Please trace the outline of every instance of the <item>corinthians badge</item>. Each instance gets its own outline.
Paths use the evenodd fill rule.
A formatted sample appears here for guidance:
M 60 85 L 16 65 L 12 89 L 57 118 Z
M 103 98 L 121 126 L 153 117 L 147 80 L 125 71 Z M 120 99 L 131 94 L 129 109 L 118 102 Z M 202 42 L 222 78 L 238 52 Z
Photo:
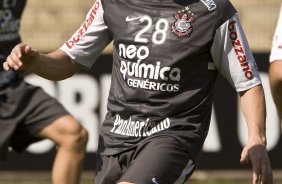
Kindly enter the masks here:
M 186 36 L 190 37 L 193 31 L 193 28 L 191 24 L 195 21 L 194 14 L 192 13 L 191 12 L 189 7 L 188 6 L 183 9 L 184 10 L 178 11 L 178 13 L 173 17 L 177 20 L 172 24 L 171 29 L 172 33 L 173 33 L 179 37 L 179 38 L 182 37 Z

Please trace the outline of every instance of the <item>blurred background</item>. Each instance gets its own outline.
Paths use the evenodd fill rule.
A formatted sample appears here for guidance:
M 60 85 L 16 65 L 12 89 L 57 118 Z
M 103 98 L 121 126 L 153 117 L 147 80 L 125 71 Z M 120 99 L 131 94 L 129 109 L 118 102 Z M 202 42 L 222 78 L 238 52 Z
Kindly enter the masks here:
M 63 44 L 81 24 L 84 19 L 87 12 L 95 0 L 86 0 L 82 1 L 76 0 L 62 0 L 58 1 L 54 0 L 43 1 L 33 0 L 28 0 L 28 3 L 23 18 L 21 30 L 23 40 L 37 48 L 48 51 L 57 48 Z M 259 0 L 249 0 L 245 1 L 241 0 L 231 0 L 238 12 L 243 26 L 253 52 L 269 52 L 273 34 L 277 20 L 281 2 L 280 0 L 269 0 L 265 1 Z
M 206 141 L 199 167 L 192 177 L 192 184 L 240 184 L 251 183 L 251 166 L 242 166 L 239 162 L 241 151 L 247 140 L 246 126 L 239 107 L 237 94 L 227 81 L 219 76 L 216 86 L 216 94 L 214 100 L 211 128 Z M 95 153 L 97 149 L 98 130 L 106 111 L 106 101 L 109 89 L 112 58 L 111 58 L 111 45 L 105 49 L 91 71 L 83 71 L 69 79 L 59 82 L 53 82 L 31 75 L 27 76 L 26 80 L 33 84 L 42 86 L 44 90 L 61 101 L 70 112 L 88 129 L 90 136 L 87 148 L 87 155 L 81 184 L 94 183 L 93 179 L 95 175 Z M 268 61 L 272 39 L 276 24 L 281 3 L 281 0 L 231 0 L 239 14 L 242 25 L 259 68 L 265 91 L 267 108 L 267 122 L 268 150 L 274 171 L 275 183 L 282 183 L 282 152 L 281 129 L 276 111 L 272 99 L 268 83 Z M 90 0 L 51 0 L 45 1 L 29 0 L 24 13 L 21 28 L 21 35 L 24 42 L 44 52 L 48 52 L 58 48 L 78 29 L 94 1 Z M 41 184 L 50 183 L 50 172 L 56 148 L 52 142 L 43 141 L 29 147 L 27 151 L 21 154 L 11 151 L 6 162 L 0 162 L 0 184 Z

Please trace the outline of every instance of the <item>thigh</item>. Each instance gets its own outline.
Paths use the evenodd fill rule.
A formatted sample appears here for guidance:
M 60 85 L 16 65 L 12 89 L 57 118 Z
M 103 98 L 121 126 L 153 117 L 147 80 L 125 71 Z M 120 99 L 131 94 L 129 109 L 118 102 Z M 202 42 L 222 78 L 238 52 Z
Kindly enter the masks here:
M 61 145 L 63 144 L 66 146 L 70 146 L 74 144 L 75 142 L 78 146 L 83 146 L 79 143 L 81 143 L 81 136 L 86 135 L 84 136 L 88 136 L 86 131 L 83 127 L 73 116 L 69 115 L 65 115 L 58 118 L 57 118 L 49 124 L 43 128 L 37 133 L 35 135 L 36 137 L 41 138 L 46 138 L 51 140 L 57 144 Z
M 120 160 L 119 159 L 121 156 L 121 154 L 117 155 L 110 156 L 100 155 L 98 151 L 96 159 L 96 172 L 95 183 L 102 184 L 115 184 L 121 176 L 122 174 L 122 164 Z
M 23 82 L 19 81 L 11 85 L 3 87 L 0 87 L 0 160 L 4 160 L 8 151 L 9 146 L 13 143 L 13 138 L 17 129 L 20 125 L 25 117 L 27 113 L 26 108 L 25 101 L 28 100 L 24 92 L 25 90 L 25 86 Z
M 42 139 L 42 138 L 37 136 L 38 132 L 39 132 L 44 128 L 51 124 L 56 120 L 61 117 L 68 114 L 68 113 L 60 103 L 54 98 L 45 93 L 41 88 L 37 87 L 24 83 L 22 83 L 21 86 L 16 89 L 15 88 L 11 88 L 8 95 L 14 105 L 17 101 L 17 105 L 11 115 L 11 119 L 18 124 L 16 129 L 13 134 L 10 144 L 14 150 L 18 151 L 22 151 L 29 145 Z M 14 97 L 19 93 L 23 94 L 19 97 Z
M 158 137 L 153 139 L 143 146 L 138 147 L 128 168 L 122 176 L 119 181 L 122 182 L 128 182 L 142 184 L 183 184 L 194 171 L 194 165 L 187 152 L 185 152 L 184 147 L 179 141 L 174 138 L 170 137 Z
M 6 159 L 6 155 L 8 151 L 8 149 L 10 145 L 11 138 L 16 128 L 17 124 L 9 121 L 2 121 L 2 120 L 0 116 L 0 161 Z M 1 104 L 0 107 L 1 109 Z

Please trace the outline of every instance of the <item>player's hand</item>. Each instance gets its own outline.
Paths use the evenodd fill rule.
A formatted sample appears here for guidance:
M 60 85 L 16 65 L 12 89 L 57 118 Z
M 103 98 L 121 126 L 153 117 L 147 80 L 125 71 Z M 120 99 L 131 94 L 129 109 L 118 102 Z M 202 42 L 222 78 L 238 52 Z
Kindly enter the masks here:
M 38 65 L 38 62 L 35 62 L 38 60 L 39 56 L 39 52 L 36 50 L 25 44 L 21 43 L 20 43 L 13 48 L 10 54 L 7 58 L 5 62 L 3 63 L 3 67 L 6 71 L 10 69 L 16 70 L 20 70 L 24 69 L 25 70 L 29 70 Z
M 240 161 L 242 164 L 246 164 L 250 163 L 252 165 L 253 175 L 253 180 L 252 184 L 272 184 L 273 182 L 273 177 L 271 165 L 265 145 L 259 144 L 255 145 L 249 145 L 245 146 L 242 152 Z

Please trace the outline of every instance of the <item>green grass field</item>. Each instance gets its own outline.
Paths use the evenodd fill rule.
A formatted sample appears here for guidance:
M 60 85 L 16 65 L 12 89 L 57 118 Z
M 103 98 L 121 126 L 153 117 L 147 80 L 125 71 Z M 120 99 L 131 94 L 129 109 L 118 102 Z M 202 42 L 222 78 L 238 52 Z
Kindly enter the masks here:
M 250 184 L 252 183 L 251 179 L 252 173 L 248 171 L 238 171 L 196 171 L 187 184 L 244 184 Z M 44 172 L 0 172 L 0 184 L 51 184 L 50 173 Z M 82 177 L 80 184 L 94 184 L 94 172 L 88 171 L 84 171 Z M 274 184 L 282 184 L 282 171 L 274 171 Z

